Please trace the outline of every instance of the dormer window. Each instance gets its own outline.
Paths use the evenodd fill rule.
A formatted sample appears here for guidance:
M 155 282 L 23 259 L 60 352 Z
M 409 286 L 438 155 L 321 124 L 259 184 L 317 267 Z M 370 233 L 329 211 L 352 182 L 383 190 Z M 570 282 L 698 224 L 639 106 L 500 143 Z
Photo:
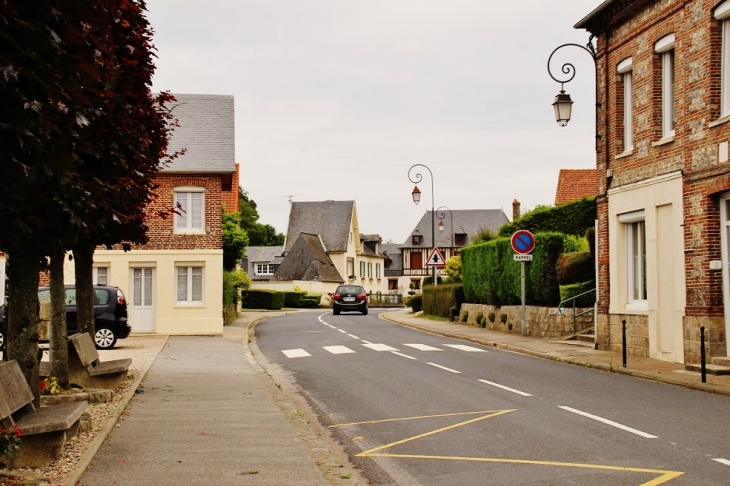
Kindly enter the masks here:
M 467 243 L 467 234 L 465 233 L 455 233 L 454 236 L 454 242 L 455 246 L 465 246 Z
M 415 232 L 412 236 L 412 245 L 417 246 L 422 244 L 423 240 L 423 235 L 419 232 Z

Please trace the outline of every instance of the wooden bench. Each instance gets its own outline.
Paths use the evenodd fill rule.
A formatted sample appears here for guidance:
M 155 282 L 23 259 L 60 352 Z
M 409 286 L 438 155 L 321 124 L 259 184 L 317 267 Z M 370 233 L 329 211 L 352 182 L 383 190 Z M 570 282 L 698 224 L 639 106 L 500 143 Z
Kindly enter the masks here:
M 39 467 L 45 466 L 59 454 L 67 440 L 77 434 L 81 418 L 89 404 L 85 401 L 68 403 L 38 408 L 33 405 L 34 396 L 17 362 L 13 361 L 0 363 L 0 423 L 4 429 L 17 424 L 22 433 L 20 450 L 11 460 L 3 459 L 10 468 Z
M 69 383 L 85 388 L 103 388 L 115 390 L 127 376 L 128 370 L 132 362 L 132 358 L 127 358 L 101 362 L 99 358 L 99 354 L 91 337 L 88 333 L 78 333 L 69 337 Z

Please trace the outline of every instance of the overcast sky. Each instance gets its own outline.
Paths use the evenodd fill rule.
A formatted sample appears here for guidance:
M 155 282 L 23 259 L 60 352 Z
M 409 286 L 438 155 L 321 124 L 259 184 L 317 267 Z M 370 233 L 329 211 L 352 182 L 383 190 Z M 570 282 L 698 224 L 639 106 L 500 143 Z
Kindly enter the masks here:
M 158 55 L 154 89 L 182 93 L 234 95 L 236 115 L 236 160 L 241 166 L 241 185 L 258 205 L 261 222 L 273 225 L 279 232 L 286 232 L 290 196 L 296 201 L 355 200 L 361 233 L 379 233 L 383 239 L 403 243 L 431 203 L 453 209 L 503 209 L 511 220 L 513 199 L 521 201 L 523 210 L 553 204 L 559 169 L 595 168 L 595 73 L 591 57 L 580 49 L 568 47 L 556 54 L 554 74 L 566 60 L 576 65 L 576 78 L 564 87 L 575 103 L 572 120 L 564 129 L 555 124 L 552 103 L 561 86 L 549 77 L 546 66 L 551 51 L 563 43 L 587 44 L 589 35 L 572 27 L 600 4 L 602 0 L 523 0 L 516 2 L 491 0 L 147 0 Z M 433 172 L 434 193 L 426 170 L 420 206 L 412 203 L 408 168 L 420 162 Z

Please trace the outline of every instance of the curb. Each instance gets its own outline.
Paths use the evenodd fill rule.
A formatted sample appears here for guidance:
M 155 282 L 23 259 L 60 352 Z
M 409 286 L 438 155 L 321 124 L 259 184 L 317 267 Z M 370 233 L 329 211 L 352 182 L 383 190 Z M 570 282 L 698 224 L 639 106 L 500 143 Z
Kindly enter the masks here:
M 558 357 L 513 345 L 495 342 L 458 334 L 439 331 L 420 325 L 401 321 L 381 313 L 379 317 L 390 322 L 433 334 L 492 347 L 498 349 L 579 366 L 586 366 L 586 362 Z M 644 371 L 619 367 L 615 367 L 601 363 L 588 363 L 591 368 L 601 371 L 610 372 L 647 380 L 681 387 L 697 391 L 707 392 L 724 396 L 730 396 L 730 390 L 708 384 L 687 382 L 673 379 L 667 375 L 660 376 Z
M 130 389 L 118 405 L 113 415 L 108 421 L 104 428 L 100 431 L 95 439 L 90 444 L 88 448 L 76 465 L 74 469 L 64 481 L 62 486 L 75 486 L 90 464 L 99 449 L 116 425 L 120 417 L 135 394 L 141 382 L 146 376 L 149 370 L 165 346 L 169 338 L 168 334 L 158 351 L 150 361 L 146 368 L 142 370 Z

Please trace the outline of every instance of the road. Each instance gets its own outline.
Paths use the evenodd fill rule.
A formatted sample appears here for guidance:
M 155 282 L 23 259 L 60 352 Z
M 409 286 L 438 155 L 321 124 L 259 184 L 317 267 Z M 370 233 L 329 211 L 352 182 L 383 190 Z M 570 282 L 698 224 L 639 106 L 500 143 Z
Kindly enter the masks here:
M 318 313 L 295 314 L 260 322 L 256 329 L 257 345 L 271 364 L 287 373 L 321 420 L 332 432 L 372 484 L 425 485 L 660 485 L 717 485 L 730 483 L 730 399 L 724 397 L 625 376 L 489 348 L 420 332 L 381 319 L 373 308 L 370 315 Z

